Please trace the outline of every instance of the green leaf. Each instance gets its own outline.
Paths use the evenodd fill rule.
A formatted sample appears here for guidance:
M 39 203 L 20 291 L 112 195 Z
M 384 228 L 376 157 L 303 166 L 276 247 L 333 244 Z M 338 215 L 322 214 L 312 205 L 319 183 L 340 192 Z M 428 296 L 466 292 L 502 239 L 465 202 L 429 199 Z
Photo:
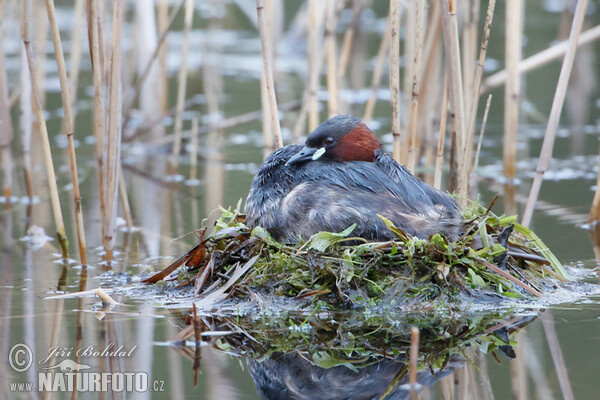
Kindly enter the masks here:
M 391 231 L 403 242 L 407 242 L 409 238 L 409 235 L 408 235 L 400 229 L 395 226 L 392 221 L 391 221 L 385 217 L 379 214 L 376 215 L 385 223 L 385 224 L 387 228 Z
M 344 238 L 348 237 L 356 227 L 358 225 L 354 224 L 340 233 L 324 232 L 326 231 L 319 232 L 311 236 L 309 240 L 308 249 L 313 249 L 318 251 L 323 252 L 329 247 Z
M 471 279 L 471 283 L 473 287 L 485 287 L 486 285 L 484 280 L 480 276 L 476 274 L 474 270 L 470 268 L 468 268 L 468 272 L 470 276 Z

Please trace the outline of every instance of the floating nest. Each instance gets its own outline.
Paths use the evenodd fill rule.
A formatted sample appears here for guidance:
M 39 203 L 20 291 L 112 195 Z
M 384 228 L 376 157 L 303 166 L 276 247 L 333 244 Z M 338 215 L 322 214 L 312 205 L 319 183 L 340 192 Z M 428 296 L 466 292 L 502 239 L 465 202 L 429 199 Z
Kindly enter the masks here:
M 225 301 L 239 301 L 270 297 L 295 301 L 298 307 L 320 301 L 331 310 L 383 304 L 387 307 L 422 310 L 448 308 L 465 300 L 480 303 L 497 303 L 510 298 L 531 299 L 552 291 L 569 278 L 559 261 L 534 233 L 516 222 L 516 216 L 499 216 L 473 202 L 463 212 L 467 232 L 457 241 L 451 242 L 438 233 L 425 240 L 410 236 L 382 217 L 397 239 L 385 242 L 368 242 L 352 236 L 353 226 L 340 233 L 319 232 L 304 242 L 293 246 L 277 242 L 261 226 L 250 230 L 244 223 L 245 217 L 239 210 L 223 209 L 210 235 L 205 228 L 198 232 L 199 244 L 162 271 L 146 279 L 143 283 L 188 289 L 198 300 L 195 304 L 201 308 L 214 308 Z

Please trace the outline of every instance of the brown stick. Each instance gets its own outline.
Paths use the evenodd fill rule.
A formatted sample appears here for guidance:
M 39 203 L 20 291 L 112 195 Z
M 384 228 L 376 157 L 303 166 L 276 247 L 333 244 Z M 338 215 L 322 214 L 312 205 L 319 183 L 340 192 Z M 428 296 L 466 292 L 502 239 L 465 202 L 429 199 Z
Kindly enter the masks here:
M 535 289 L 516 278 L 511 275 L 507 272 L 503 270 L 492 264 L 486 260 L 482 259 L 477 259 L 478 263 L 479 262 L 492 271 L 514 283 L 527 291 L 537 297 L 542 297 L 542 294 Z
M 54 0 L 46 0 L 46 5 L 50 29 L 53 42 L 61 89 L 62 102 L 65 114 L 64 120 L 65 126 L 65 132 L 68 142 L 68 149 L 71 171 L 71 178 L 73 186 L 73 194 L 75 209 L 75 215 L 78 244 L 80 255 L 81 265 L 88 265 L 84 225 L 81 203 L 81 197 L 78 178 L 77 165 L 75 150 L 72 105 L 63 50 L 55 12 Z
M 263 66 L 265 74 L 271 117 L 271 128 L 273 132 L 273 140 L 275 149 L 283 147 L 276 97 L 273 79 L 273 72 L 271 62 L 269 43 L 267 38 L 266 25 L 264 15 L 264 0 L 256 0 L 257 7 L 258 23 L 262 46 Z
M 577 48 L 576 44 L 580 34 L 584 19 L 587 6 L 588 0 L 579 0 L 577 4 L 569 39 L 569 47 L 565 56 L 561 70 L 551 110 L 550 116 L 546 130 L 535 175 L 527 203 L 523 215 L 522 224 L 528 228 L 531 221 L 534 207 L 538 197 L 542 182 L 543 176 L 549 167 L 552 156 L 553 146 L 564 101 L 566 94 L 567 87 Z

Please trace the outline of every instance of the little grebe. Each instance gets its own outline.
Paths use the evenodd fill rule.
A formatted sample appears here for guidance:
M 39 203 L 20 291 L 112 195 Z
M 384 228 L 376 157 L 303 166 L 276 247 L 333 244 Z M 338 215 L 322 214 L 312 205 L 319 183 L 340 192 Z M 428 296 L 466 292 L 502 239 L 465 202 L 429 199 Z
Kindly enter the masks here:
M 453 198 L 421 181 L 381 150 L 381 146 L 371 130 L 358 119 L 348 116 L 336 116 L 324 122 L 311 133 L 306 141 L 306 146 L 290 145 L 277 150 L 269 155 L 253 179 L 245 207 L 247 216 L 246 222 L 249 227 L 261 226 L 268 229 L 275 239 L 290 243 L 309 238 L 313 234 L 320 231 L 340 232 L 356 223 L 356 227 L 351 236 L 377 241 L 390 240 L 396 238 L 377 214 L 384 216 L 405 232 L 424 239 L 437 232 L 454 241 L 461 234 L 463 226 L 460 209 Z

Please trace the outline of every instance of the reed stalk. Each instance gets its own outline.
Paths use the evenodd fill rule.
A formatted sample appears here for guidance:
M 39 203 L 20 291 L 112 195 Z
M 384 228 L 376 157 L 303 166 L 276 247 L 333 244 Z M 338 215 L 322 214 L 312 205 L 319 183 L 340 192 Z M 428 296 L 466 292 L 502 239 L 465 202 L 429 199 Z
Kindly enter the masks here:
M 12 193 L 12 157 L 10 147 L 14 134 L 10 113 L 10 104 L 8 94 L 8 90 L 6 72 L 4 61 L 4 55 L 0 51 L 0 125 L 3 129 L 0 129 L 0 158 L 2 158 L 3 182 L 3 194 L 6 199 L 6 205 L 10 204 Z M 2 47 L 4 34 L 0 31 L 0 47 Z M 0 12 L 0 21 L 2 20 L 2 16 Z
M 387 55 L 390 49 L 391 30 L 390 15 L 388 15 L 386 28 L 383 35 L 377 54 L 370 87 L 371 93 L 366 105 L 363 117 L 363 121 L 367 124 L 371 121 L 378 95 L 378 91 Z
M 21 66 L 19 76 L 20 85 L 21 87 L 19 99 L 19 136 L 21 147 L 21 151 L 23 159 L 23 165 L 26 189 L 27 195 L 31 204 L 34 194 L 31 164 L 31 142 L 33 122 L 32 109 L 32 100 L 30 72 L 27 66 L 27 58 L 24 44 L 20 50 L 20 62 Z M 30 0 L 25 0 L 22 7 L 26 8 Z
M 182 46 L 181 61 L 178 77 L 177 101 L 174 131 L 174 138 L 171 159 L 171 163 L 172 173 L 176 173 L 179 162 L 179 157 L 181 150 L 181 134 L 183 122 L 183 115 L 187 83 L 187 75 L 188 69 L 187 64 L 190 42 L 190 37 L 192 25 L 194 8 L 194 0 L 186 0 L 185 6 L 184 27 L 184 37 Z
M 68 150 L 73 188 L 73 199 L 74 197 L 76 227 L 81 264 L 87 266 L 87 255 L 84 225 L 78 175 L 74 141 L 74 131 L 73 122 L 74 118 L 65 61 L 56 15 L 54 4 L 54 0 L 46 0 L 46 5 L 49 23 L 58 70 L 61 89 L 61 93 L 64 112 L 65 132 L 68 142 Z
M 472 166 L 471 175 L 477 167 L 479 162 L 479 158 L 482 146 L 483 136 L 487 122 L 488 117 L 491 104 L 492 95 L 489 95 L 486 101 L 485 107 L 478 140 L 477 149 L 475 153 L 474 161 Z
M 400 109 L 400 89 L 399 66 L 400 40 L 399 36 L 400 20 L 400 4 L 399 0 L 390 0 L 390 25 L 391 35 L 389 55 L 390 59 L 389 66 L 390 99 L 392 111 L 393 159 L 400 162 L 401 158 L 401 132 Z
M 475 75 L 473 81 L 472 96 L 473 101 L 470 108 L 468 132 L 470 138 L 473 138 L 474 134 L 477 112 L 481 89 L 481 85 L 483 73 L 483 69 L 488 47 L 492 22 L 494 13 L 496 0 L 490 0 L 487 7 L 486 18 L 479 56 L 475 71 Z
M 127 228 L 131 230 L 133 226 L 133 220 L 130 206 L 127 194 L 127 187 L 124 175 L 124 170 L 121 164 L 119 174 L 119 195 L 122 207 L 123 213 Z
M 321 33 L 323 29 L 323 20 L 322 3 L 317 0 L 308 0 L 308 16 L 310 29 L 308 29 L 308 47 L 307 52 L 309 77 L 308 75 L 308 131 L 311 132 L 319 125 L 319 106 L 318 95 L 319 85 L 322 63 L 322 46 L 320 45 Z
M 465 205 L 468 197 L 468 175 L 470 171 L 470 148 L 467 148 L 466 133 L 466 124 L 464 108 L 463 92 L 462 73 L 458 35 L 458 25 L 454 0 L 441 0 L 443 8 L 442 19 L 444 40 L 446 51 L 446 64 L 448 73 L 449 91 L 449 96 L 452 106 L 451 110 L 453 126 L 452 132 L 453 150 L 451 168 L 451 174 L 454 175 L 451 179 L 455 187 L 450 188 L 457 193 L 459 205 Z
M 353 0 L 353 17 L 348 29 L 346 29 L 342 42 L 337 73 L 340 81 L 345 77 L 350 56 L 353 45 L 354 36 L 362 13 L 366 4 L 363 0 Z
M 564 56 L 571 43 L 567 40 L 550 47 L 519 62 L 518 67 L 519 74 L 524 74 L 541 67 Z M 484 81 L 481 90 L 482 93 L 486 93 L 495 88 L 504 84 L 507 77 L 507 71 L 505 69 L 488 76 Z M 600 25 L 589 29 L 581 33 L 577 42 L 577 47 L 580 47 L 600 39 Z
M 522 11 L 523 7 L 522 0 L 506 0 L 505 60 L 507 72 L 507 78 L 505 87 L 504 106 L 504 128 L 503 153 L 504 175 L 510 184 L 515 180 L 516 172 L 517 132 L 519 116 L 520 90 L 520 75 L 518 72 L 518 64 L 521 58 Z
M 588 222 L 592 223 L 596 222 L 600 220 L 600 150 L 599 152 L 597 170 L 596 190 L 595 192 L 590 210 Z
M 556 331 L 553 317 L 551 312 L 549 311 L 542 313 L 541 318 L 550 351 L 556 370 L 560 388 L 562 393 L 563 399 L 568 400 L 574 399 L 574 395 L 571 386 L 566 366 Z M 587 3 L 587 0 L 580 0 L 577 6 L 578 10 L 582 3 Z M 584 12 L 585 14 L 585 7 L 583 7 Z
M 465 112 L 471 110 L 476 99 L 472 94 L 472 89 L 474 84 L 475 70 L 475 65 L 477 41 L 480 4 L 480 0 L 470 0 L 463 5 L 463 13 L 464 19 L 462 25 L 462 41 L 461 45 L 462 57 L 462 62 L 463 90 L 465 105 Z
M 445 72 L 442 88 L 443 91 L 442 96 L 439 131 L 438 141 L 435 164 L 435 169 L 433 183 L 433 187 L 439 189 L 441 188 L 442 167 L 443 163 L 444 149 L 445 140 L 448 109 L 448 76 Z
M 104 231 L 106 215 L 105 196 L 103 146 L 104 148 L 105 114 L 105 109 L 103 89 L 103 73 L 104 69 L 103 62 L 104 58 L 102 42 L 101 19 L 102 18 L 100 2 L 97 0 L 89 0 L 87 11 L 88 19 L 88 37 L 93 78 L 94 93 L 93 120 L 93 130 L 96 141 L 95 149 L 98 166 L 98 175 L 97 173 L 100 209 L 102 221 L 102 237 L 104 237 Z
M 328 100 L 328 113 L 330 118 L 339 114 L 339 95 L 338 72 L 337 58 L 336 29 L 337 22 L 336 11 L 336 0 L 329 0 L 326 4 L 326 15 L 325 38 L 327 53 L 327 78 Z
M 24 45 L 30 74 L 30 78 L 32 97 L 32 105 L 35 116 L 36 116 L 43 147 L 47 177 L 48 181 L 58 244 L 63 258 L 68 258 L 68 243 L 59 198 L 55 172 L 52 157 L 48 132 L 43 111 L 37 72 L 30 37 L 31 15 L 26 1 L 24 4 L 24 11 L 21 26 L 21 35 Z
M 416 400 L 418 397 L 416 389 L 417 385 L 418 362 L 419 344 L 419 340 L 420 332 L 418 327 L 413 326 L 411 329 L 411 342 L 409 360 L 410 365 L 409 370 L 410 396 L 410 400 Z
M 272 119 L 269 104 L 266 73 L 264 67 L 261 71 L 261 77 L 260 81 L 261 95 L 262 123 L 263 149 L 263 157 L 266 158 L 274 149 L 274 145 L 272 137 Z M 273 50 L 273 43 L 272 38 L 273 32 L 271 28 L 274 26 L 270 23 L 273 16 L 272 8 L 272 0 L 266 0 L 266 9 L 265 16 L 267 21 L 266 25 L 267 27 L 269 42 L 269 49 Z M 271 50 L 269 56 L 273 61 L 274 55 Z
M 157 7 L 157 22 L 158 30 L 161 34 L 158 43 L 158 56 L 157 54 L 160 80 L 160 93 L 162 97 L 160 98 L 161 110 L 164 114 L 168 107 L 168 94 L 169 90 L 168 81 L 167 56 L 168 52 L 168 46 L 165 39 L 163 39 L 163 34 L 166 39 L 166 34 L 170 29 L 171 22 L 169 17 L 168 0 L 159 0 Z M 186 0 L 181 0 L 180 7 L 183 7 L 184 1 Z
M 570 76 L 574 61 L 577 48 L 576 44 L 580 35 L 588 2 L 588 0 L 579 0 L 576 9 L 569 37 L 569 46 L 562 65 L 556 90 L 552 105 L 549 119 L 545 134 L 535 175 L 522 219 L 522 223 L 526 228 L 530 225 L 534 209 L 539 193 L 544 174 L 548 169 L 551 161 L 554 142 L 557 130 Z
M 113 259 L 113 250 L 115 241 L 118 194 L 119 190 L 118 183 L 121 162 L 120 158 L 121 142 L 122 102 L 121 77 L 121 33 L 123 17 L 123 0 L 116 0 L 113 5 L 112 56 L 110 78 L 110 93 L 108 113 L 109 113 L 108 126 L 104 148 L 105 159 L 104 163 L 105 169 L 105 211 L 103 243 L 106 254 L 106 261 L 110 265 Z
M 269 108 L 271 116 L 271 127 L 273 134 L 272 140 L 273 140 L 275 149 L 283 147 L 276 97 L 273 79 L 273 72 L 271 62 L 269 42 L 267 36 L 266 24 L 264 14 L 264 0 L 256 0 L 259 32 L 261 39 L 263 62 L 263 68 L 265 73 L 269 104 Z
M 415 28 L 412 69 L 411 67 L 412 75 L 411 106 L 409 128 L 408 126 L 409 137 L 408 154 L 406 168 L 413 173 L 416 165 L 419 151 L 417 141 L 417 130 L 420 86 L 421 68 L 421 52 L 423 45 L 423 32 L 425 0 L 417 0 L 415 11 Z M 412 15 L 407 17 L 412 20 Z
M 145 82 L 151 71 L 154 64 L 158 59 L 159 76 L 162 77 L 160 86 L 159 99 L 161 107 L 161 111 L 165 112 L 167 101 L 167 86 L 165 82 L 167 78 L 166 59 L 166 38 L 175 20 L 187 0 L 181 0 L 168 16 L 163 15 L 168 13 L 168 9 L 163 1 L 159 2 L 158 12 L 159 30 L 161 32 L 154 50 L 152 54 L 148 59 L 137 78 L 134 86 L 133 93 L 130 98 L 126 103 L 126 116 L 123 124 L 126 129 L 130 120 L 130 110 L 139 98 Z
M 191 146 L 190 155 L 190 181 L 196 181 L 197 179 L 198 140 L 199 126 L 197 117 L 192 118 L 191 134 L 191 138 L 190 142 Z

